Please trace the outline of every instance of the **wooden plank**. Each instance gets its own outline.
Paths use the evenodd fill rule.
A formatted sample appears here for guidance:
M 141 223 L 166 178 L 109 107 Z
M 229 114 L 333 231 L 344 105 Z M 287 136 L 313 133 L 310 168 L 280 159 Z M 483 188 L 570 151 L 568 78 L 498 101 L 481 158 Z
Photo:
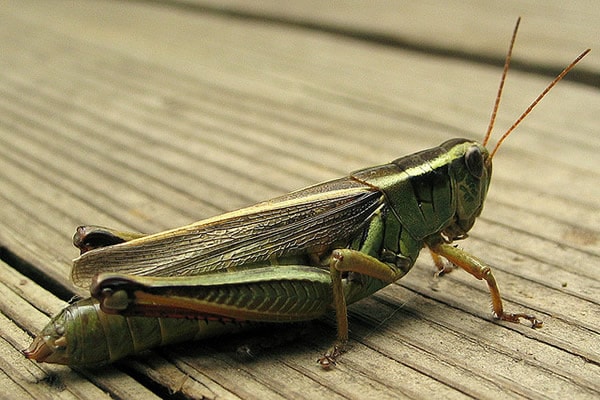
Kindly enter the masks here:
M 85 294 L 68 282 L 70 259 L 77 255 L 69 240 L 77 224 L 90 223 L 150 232 L 185 224 L 425 148 L 456 136 L 482 138 L 501 69 L 382 47 L 312 31 L 140 3 L 101 2 L 85 3 L 58 2 L 50 9 L 27 1 L 6 4 L 0 15 L 3 56 L 0 60 L 0 242 L 3 258 L 11 263 L 0 268 L 2 327 L 0 379 L 21 398 L 42 396 L 91 397 L 106 392 L 115 397 L 149 396 L 148 381 L 159 395 L 177 393 L 184 397 L 233 398 L 396 397 L 561 398 L 566 391 L 580 398 L 597 398 L 600 355 L 597 338 L 600 312 L 598 279 L 600 201 L 596 155 L 600 145 L 597 133 L 600 94 L 596 88 L 563 82 L 504 145 L 495 161 L 494 181 L 482 216 L 463 248 L 491 262 L 508 308 L 535 312 L 546 321 L 542 330 L 490 321 L 485 285 L 459 272 L 434 281 L 430 261 L 424 256 L 406 278 L 351 308 L 352 346 L 335 370 L 325 373 L 312 361 L 330 345 L 336 331 L 331 317 L 318 321 L 295 343 L 266 349 L 250 361 L 239 358 L 229 339 L 169 347 L 119 364 L 117 368 L 73 372 L 65 367 L 39 366 L 22 359 L 18 352 L 34 334 L 64 303 L 14 271 L 13 267 L 54 282 L 47 286 Z M 507 127 L 543 87 L 548 79 L 516 72 L 510 74 L 497 126 Z M 493 39 L 501 54 L 511 33 L 507 30 Z M 46 382 L 58 374 L 61 390 Z
M 485 2 L 452 0 L 448 1 L 402 2 L 391 0 L 340 2 L 324 2 L 316 0 L 288 3 L 272 0 L 194 0 L 178 1 L 169 1 L 172 7 L 181 7 L 190 12 L 209 13 L 300 27 L 381 42 L 386 45 L 408 48 L 417 51 L 455 55 L 463 58 L 503 60 L 506 51 L 498 45 L 497 38 L 504 37 L 519 15 L 524 21 L 515 54 L 515 62 L 538 67 L 549 66 L 559 68 L 576 52 L 595 45 L 600 34 L 600 12 L 594 3 L 581 1 L 567 4 L 559 0 L 544 1 L 540 0 L 524 3 L 518 0 Z M 588 58 L 586 69 L 597 72 L 600 67 L 600 53 L 594 53 Z

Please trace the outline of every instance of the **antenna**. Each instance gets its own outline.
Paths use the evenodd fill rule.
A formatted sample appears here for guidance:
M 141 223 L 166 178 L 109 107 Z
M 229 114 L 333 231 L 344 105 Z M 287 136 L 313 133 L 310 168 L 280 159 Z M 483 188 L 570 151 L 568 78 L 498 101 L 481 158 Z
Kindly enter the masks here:
M 486 134 L 482 143 L 485 148 L 491 136 L 500 102 L 504 86 L 510 63 L 512 56 L 512 52 L 516 38 L 521 19 L 521 17 L 519 17 L 514 28 L 508 52 L 505 59 L 505 62 L 495 102 Z
M 562 80 L 569 71 L 574 68 L 577 63 L 589 53 L 592 49 L 588 49 L 583 52 L 574 60 L 558 75 L 554 79 L 519 117 L 507 131 L 500 138 L 491 152 L 487 162 L 490 163 L 500 146 L 504 141 L 528 115 L 541 100 L 558 82 Z M 482 142 L 483 146 L 486 146 L 491 136 L 494 126 L 502 95 L 503 90 L 512 57 L 512 53 L 521 19 L 519 16 L 515 25 L 506 58 L 497 94 L 486 133 Z
M 499 148 L 501 144 L 515 129 L 525 118 L 533 109 L 558 82 L 562 80 L 567 73 L 575 67 L 575 65 L 591 51 L 591 49 L 586 49 L 576 58 L 558 75 L 554 79 L 537 97 L 523 113 L 519 117 L 513 124 L 502 136 L 498 141 L 491 153 L 488 162 L 490 162 Z

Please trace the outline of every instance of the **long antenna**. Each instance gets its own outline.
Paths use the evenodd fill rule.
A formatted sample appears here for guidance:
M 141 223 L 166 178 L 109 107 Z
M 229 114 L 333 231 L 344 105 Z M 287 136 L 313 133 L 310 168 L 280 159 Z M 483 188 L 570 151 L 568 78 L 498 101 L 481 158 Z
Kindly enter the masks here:
M 554 79 L 544 90 L 530 105 L 513 124 L 503 135 L 498 141 L 491 153 L 488 159 L 488 163 L 490 163 L 495 154 L 498 150 L 501 144 L 511 133 L 525 118 L 541 100 L 558 82 L 562 80 L 565 75 L 572 69 L 574 68 L 577 63 L 591 51 L 591 49 L 587 49 L 583 52 L 575 59 L 558 75 Z
M 498 90 L 487 131 L 484 138 L 482 143 L 485 148 L 491 136 L 501 99 L 506 77 L 508 72 L 512 56 L 512 53 L 521 19 L 521 17 L 519 17 L 514 28 L 508 52 L 505 59 L 505 62 Z

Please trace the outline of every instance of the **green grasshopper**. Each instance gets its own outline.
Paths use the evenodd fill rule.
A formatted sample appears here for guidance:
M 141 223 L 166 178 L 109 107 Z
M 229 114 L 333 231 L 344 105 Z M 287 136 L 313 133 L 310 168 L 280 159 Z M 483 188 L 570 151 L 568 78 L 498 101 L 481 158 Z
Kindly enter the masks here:
M 89 285 L 93 299 L 84 299 L 68 306 L 50 322 L 25 353 L 28 358 L 71 365 L 93 365 L 105 363 L 157 346 L 240 330 L 246 322 L 293 322 L 319 318 L 332 308 L 336 312 L 337 342 L 318 360 L 325 369 L 336 363 L 348 340 L 347 306 L 398 280 L 410 270 L 424 246 L 430 250 L 438 269 L 444 270 L 444 259 L 486 282 L 490 290 L 494 318 L 512 322 L 528 320 L 535 329 L 543 323 L 530 314 L 505 312 L 496 280 L 488 265 L 451 244 L 457 240 L 464 239 L 481 213 L 491 179 L 492 160 L 500 145 L 549 90 L 561 80 L 590 50 L 586 50 L 556 77 L 499 140 L 490 153 L 486 147 L 491 135 L 518 28 L 518 20 L 511 41 L 489 126 L 482 144 L 466 139 L 452 139 L 436 147 L 397 159 L 390 163 L 357 171 L 346 177 L 319 184 L 246 208 L 175 229 L 151 235 L 122 232 L 93 226 L 79 227 L 73 243 L 82 250 L 80 257 L 74 260 L 72 278 L 79 287 Z

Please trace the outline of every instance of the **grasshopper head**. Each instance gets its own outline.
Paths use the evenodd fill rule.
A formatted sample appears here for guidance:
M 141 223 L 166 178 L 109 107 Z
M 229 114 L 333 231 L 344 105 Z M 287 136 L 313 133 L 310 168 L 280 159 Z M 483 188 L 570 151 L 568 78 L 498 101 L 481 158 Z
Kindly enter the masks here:
M 487 145 L 492 133 L 504 86 L 520 21 L 519 17 L 513 32 L 498 90 L 487 131 L 481 144 L 463 139 L 456 139 L 448 141 L 440 146 L 447 151 L 450 161 L 450 173 L 457 201 L 454 223 L 442 232 L 448 239 L 452 240 L 464 237 L 474 224 L 476 218 L 480 215 L 490 182 L 492 169 L 492 159 L 504 141 L 516 128 L 551 89 L 584 57 L 592 50 L 586 49 L 560 73 L 550 83 L 506 131 L 500 138 L 490 152 L 484 147 Z
M 489 152 L 484 146 L 476 142 L 463 139 L 452 139 L 439 146 L 446 150 L 450 160 L 449 171 L 455 196 L 455 216 L 454 223 L 445 229 L 443 233 L 448 239 L 453 240 L 465 237 L 467 232 L 471 229 L 477 217 L 481 214 L 491 179 L 492 166 Z
M 585 50 L 554 79 L 516 120 L 499 139 L 493 149 L 489 152 L 485 147 L 488 143 L 493 129 L 512 55 L 512 51 L 520 21 L 519 17 L 513 32 L 498 90 L 487 131 L 481 144 L 463 139 L 456 139 L 448 141 L 440 146 L 448 152 L 450 163 L 450 173 L 455 193 L 456 209 L 454 222 L 442 232 L 448 239 L 452 240 L 464 237 L 474 224 L 476 218 L 480 215 L 490 182 L 492 169 L 492 159 L 505 139 L 509 136 L 549 91 L 583 58 L 589 53 L 590 49 Z

